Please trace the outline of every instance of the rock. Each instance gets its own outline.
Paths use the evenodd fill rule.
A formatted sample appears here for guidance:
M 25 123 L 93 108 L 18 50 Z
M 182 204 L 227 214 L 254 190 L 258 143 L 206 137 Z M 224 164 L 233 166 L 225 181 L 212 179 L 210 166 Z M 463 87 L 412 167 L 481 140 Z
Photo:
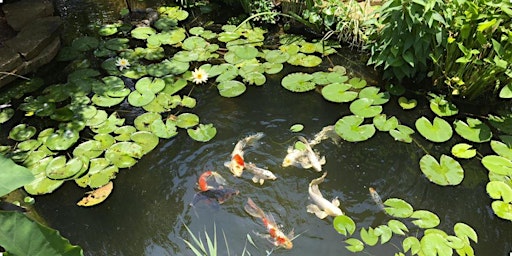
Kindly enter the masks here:
M 56 16 L 49 17 L 41 18 L 35 20 L 24 28 L 16 37 L 9 40 L 4 43 L 7 46 L 13 49 L 18 52 L 26 59 L 31 59 L 40 54 L 43 49 L 54 40 L 55 37 L 58 36 L 59 32 L 62 22 L 60 18 Z
M 36 19 L 53 15 L 54 9 L 51 1 L 39 0 L 23 0 L 25 1 L 20 1 L 9 4 L 5 4 L 2 8 L 3 11 L 8 24 L 16 31 L 21 31 L 24 26 L 33 23 Z
M 1 59 L 0 63 L 0 72 L 9 72 L 21 64 L 22 64 L 22 60 L 20 55 L 17 52 L 10 48 L 6 47 L 0 47 L 0 61 Z

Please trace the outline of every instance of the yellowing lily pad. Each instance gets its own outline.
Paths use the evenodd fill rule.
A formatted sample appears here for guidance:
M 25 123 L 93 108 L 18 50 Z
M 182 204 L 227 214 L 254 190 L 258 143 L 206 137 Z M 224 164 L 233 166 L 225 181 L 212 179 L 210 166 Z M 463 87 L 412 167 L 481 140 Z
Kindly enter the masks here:
M 415 108 L 417 105 L 417 100 L 413 99 L 410 99 L 410 100 L 402 96 L 403 97 L 399 97 L 398 102 L 401 107 L 406 110 Z
M 110 182 L 109 183 L 91 192 L 85 197 L 78 202 L 77 205 L 80 206 L 88 207 L 96 205 L 104 201 L 111 193 L 113 189 L 113 184 L 114 183 Z
M 202 142 L 206 142 L 211 140 L 216 135 L 217 131 L 213 124 L 199 124 L 199 126 L 195 129 L 187 129 L 187 132 L 191 138 L 197 141 Z
M 295 73 L 289 74 L 282 79 L 281 84 L 283 87 L 293 92 L 305 92 L 313 90 L 316 88 L 316 84 L 312 81 L 314 77 L 312 76 L 314 75 L 307 74 L 298 72 L 300 73 Z
M 471 148 L 473 146 L 465 143 L 460 143 L 455 145 L 454 145 L 451 150 L 451 153 L 455 156 L 459 158 L 469 159 L 474 157 L 475 155 L 476 157 L 476 150 Z
M 364 118 L 359 116 L 351 115 L 350 116 L 346 116 L 338 120 L 335 124 L 335 132 L 341 137 L 349 142 L 353 142 L 364 141 L 372 137 L 375 133 L 375 127 L 371 124 L 366 124 L 362 125 Z
M 462 167 L 457 161 L 452 158 L 448 156 L 443 154 L 439 162 L 432 156 L 427 154 L 421 158 L 420 163 L 420 168 L 422 171 L 430 181 L 442 186 L 451 185 L 457 185 L 461 183 L 464 177 L 464 172 Z
M 460 120 L 454 121 L 455 130 L 460 136 L 470 141 L 480 143 L 489 141 L 492 137 L 492 133 L 489 127 L 478 119 L 474 118 L 466 118 L 467 123 Z
M 415 125 L 419 133 L 427 139 L 434 142 L 443 142 L 447 141 L 452 137 L 453 131 L 449 123 L 443 119 L 438 117 L 435 117 L 432 124 L 426 117 L 422 117 L 416 120 Z
M 242 83 L 238 81 L 234 80 L 228 80 L 226 81 L 220 82 L 217 86 L 220 95 L 224 97 L 236 97 L 240 95 L 245 92 L 246 88 L 246 86 Z M 217 77 L 220 78 L 221 76 Z
M 190 113 L 183 113 L 179 115 L 178 114 L 176 121 L 176 126 L 180 128 L 189 128 L 198 124 L 199 124 L 199 118 L 197 115 Z

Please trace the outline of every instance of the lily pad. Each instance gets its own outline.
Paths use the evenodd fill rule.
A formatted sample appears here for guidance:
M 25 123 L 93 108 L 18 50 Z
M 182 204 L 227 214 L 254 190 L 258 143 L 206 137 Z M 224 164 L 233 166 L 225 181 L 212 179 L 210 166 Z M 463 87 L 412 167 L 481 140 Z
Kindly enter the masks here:
M 347 234 L 352 235 L 356 229 L 356 225 L 354 221 L 349 217 L 345 215 L 339 215 L 334 218 L 333 222 L 333 226 L 336 231 L 341 234 L 347 236 Z
M 140 91 L 136 90 L 131 92 L 128 97 L 128 101 L 132 106 L 136 107 L 140 107 L 144 106 L 148 104 L 155 99 L 155 94 L 151 92 L 147 91 L 146 91 L 142 93 Z
M 52 193 L 54 191 L 62 185 L 64 181 L 62 180 L 54 180 L 50 179 L 46 176 L 45 172 L 42 172 L 35 175 L 35 179 L 29 184 L 25 185 L 24 188 L 26 192 L 32 195 L 39 195 Z
M 374 234 L 381 237 L 381 244 L 387 243 L 392 237 L 393 233 L 391 229 L 386 225 L 379 225 L 378 227 L 374 229 Z
M 304 125 L 300 124 L 295 124 L 291 126 L 290 129 L 291 132 L 299 132 L 303 130 L 304 129 Z
M 421 248 L 420 242 L 416 237 L 410 236 L 403 240 L 402 244 L 404 252 L 409 252 L 407 251 L 411 250 L 411 254 L 414 255 L 418 254 Z
M 166 85 L 163 91 L 161 91 L 167 94 L 172 95 L 177 92 L 184 88 L 187 84 L 187 80 L 181 78 L 171 82 L 166 82 Z
M 493 155 L 488 155 L 484 157 L 483 157 L 481 161 L 485 168 L 486 168 L 491 172 L 501 175 L 512 176 L 512 160 L 506 158 L 501 156 Z
M 484 142 L 490 141 L 492 137 L 492 133 L 489 127 L 478 119 L 472 118 L 467 118 L 467 124 L 460 120 L 454 121 L 455 130 L 460 136 L 470 141 L 479 143 Z
M 147 112 L 143 114 L 138 116 L 134 121 L 134 126 L 140 131 L 151 131 L 151 125 L 154 121 L 162 118 L 160 114 L 152 112 Z
M 512 150 L 511 146 L 502 142 L 494 140 L 493 139 L 490 143 L 491 147 L 494 152 L 500 156 L 504 157 L 510 160 L 512 160 Z
M 504 201 L 497 200 L 493 202 L 492 202 L 491 206 L 496 215 L 501 218 L 512 221 L 512 204 L 504 202 Z
M 73 151 L 73 155 L 76 157 L 80 156 L 84 156 L 90 158 L 95 158 L 102 154 L 104 152 L 104 148 L 102 146 L 101 142 L 94 140 L 90 140 L 82 143 L 77 146 Z
M 361 98 L 352 102 L 349 107 L 350 111 L 355 115 L 365 118 L 373 117 L 381 113 L 382 111 L 382 106 L 377 105 L 377 106 L 373 105 L 373 99 L 365 98 Z
M 375 127 L 371 124 L 366 124 L 362 125 L 364 118 L 359 116 L 351 115 L 350 116 L 346 116 L 338 120 L 335 125 L 335 130 L 338 135 L 349 142 L 353 142 L 364 141 L 372 137 L 375 133 Z
M 255 85 L 259 86 L 264 84 L 266 82 L 266 78 L 262 73 L 256 72 L 248 72 L 250 73 L 245 73 L 240 75 L 244 78 L 244 82 L 245 82 L 251 85 Z
M 156 94 L 161 91 L 165 88 L 165 83 L 163 79 L 157 78 L 153 79 L 148 77 L 141 78 L 143 79 L 138 80 L 136 84 L 135 85 L 136 90 L 142 93 L 145 92 L 150 92 L 154 94 Z
M 240 95 L 245 92 L 246 88 L 246 86 L 242 83 L 238 81 L 234 80 L 227 80 L 229 81 L 224 81 L 219 83 L 217 86 L 220 95 L 224 97 L 235 97 Z
M 269 50 L 271 51 L 266 51 L 264 56 L 265 60 L 271 63 L 284 63 L 288 60 L 290 56 L 288 53 L 278 50 Z
M 353 88 L 357 89 L 361 89 L 365 87 L 366 87 L 367 84 L 366 80 L 360 78 L 354 77 L 355 78 L 351 78 L 348 82 Z
M 452 116 L 457 114 L 458 110 L 456 106 L 452 103 L 444 99 L 444 96 L 439 96 L 432 94 L 429 95 L 431 96 L 430 103 L 430 107 L 433 112 L 439 116 Z
M 427 139 L 433 142 L 444 142 L 449 140 L 453 136 L 453 131 L 449 123 L 443 119 L 438 117 L 435 117 L 432 123 L 424 116 L 416 120 L 415 125 L 419 133 Z
M 462 167 L 457 161 L 450 157 L 446 155 L 442 155 L 439 164 L 433 156 L 427 154 L 421 158 L 420 163 L 420 168 L 422 171 L 430 181 L 442 186 L 451 185 L 457 185 L 461 183 L 464 177 L 464 172 Z
M 46 176 L 51 179 L 56 180 L 63 180 L 68 179 L 74 177 L 78 173 L 84 168 L 86 168 L 85 163 L 79 158 L 73 158 L 67 161 L 66 157 L 61 155 L 55 158 L 49 162 L 46 168 Z
M 423 210 L 417 210 L 413 212 L 413 214 L 409 217 L 415 219 L 417 219 L 412 221 L 412 223 L 421 228 L 427 229 L 429 228 L 433 228 L 439 225 L 440 221 L 439 217 L 435 214 L 429 211 Z
M 435 233 L 426 233 L 422 238 L 420 242 L 422 252 L 426 255 L 430 255 L 449 256 L 453 254 L 453 250 L 448 244 L 446 240 L 442 235 Z
M 189 128 L 199 124 L 199 118 L 197 115 L 190 113 L 183 113 L 178 116 L 177 117 L 176 122 L 176 126 L 180 128 Z
M 359 252 L 364 250 L 364 243 L 359 240 L 355 238 L 349 238 L 344 242 L 348 244 L 346 247 L 347 249 L 348 250 L 355 253 L 355 252 Z
M 331 83 L 324 87 L 323 87 L 321 92 L 323 97 L 327 100 L 333 102 L 339 103 L 350 102 L 356 99 L 358 95 L 358 93 L 353 91 L 348 90 L 352 87 L 348 84 L 342 83 Z
M 234 52 L 238 57 L 242 59 L 249 60 L 255 58 L 258 54 L 258 50 L 253 46 L 247 45 L 243 45 L 245 46 L 238 46 L 234 48 Z
M 138 39 L 146 39 L 151 36 L 155 34 L 156 34 L 156 30 L 150 27 L 137 27 L 130 32 L 132 37 Z
M 124 97 L 112 97 L 105 95 L 94 94 L 92 98 L 92 101 L 95 105 L 103 107 L 111 107 L 119 104 L 124 101 Z
M 46 138 L 45 145 L 51 150 L 55 150 L 59 151 L 62 150 L 66 150 L 68 149 L 76 143 L 80 137 L 78 131 L 68 129 L 64 130 L 60 129 L 55 132 Z
M 477 243 L 478 242 L 478 238 L 477 234 L 473 228 L 466 224 L 461 222 L 454 224 L 454 231 L 457 237 L 461 238 L 462 239 L 467 243 L 465 244 L 469 244 L 469 239 L 470 239 Z
M 316 88 L 316 83 L 312 82 L 313 76 L 309 74 L 298 72 L 300 73 L 295 73 L 289 74 L 282 79 L 281 84 L 283 87 L 293 92 L 305 92 L 313 90 Z
M 97 38 L 89 36 L 83 36 L 73 40 L 72 45 L 73 48 L 79 51 L 85 52 L 86 51 L 92 50 L 97 48 L 99 44 L 99 40 Z
M 29 139 L 33 137 L 37 131 L 35 127 L 25 124 L 19 124 L 12 128 L 10 132 L 9 133 L 9 138 L 18 141 L 24 141 Z
M 105 150 L 108 148 L 116 142 L 113 136 L 109 134 L 97 134 L 92 138 L 97 141 L 101 143 L 101 147 L 99 147 L 103 150 Z
M 413 99 L 408 99 L 402 96 L 403 97 L 399 97 L 398 102 L 401 107 L 406 110 L 415 108 L 417 105 L 417 100 Z
M 405 235 L 404 231 L 405 232 L 409 232 L 409 231 L 406 225 L 400 221 L 399 220 L 391 219 L 390 221 L 389 219 L 387 226 L 391 229 L 393 233 L 400 235 Z M 407 213 L 410 210 L 406 210 Z M 405 208 L 408 208 L 406 205 Z
M 140 146 L 142 147 L 142 154 L 146 154 L 151 151 L 157 146 L 159 142 L 159 138 L 154 134 L 150 132 L 144 131 L 139 131 L 137 132 L 136 132 L 131 135 L 131 139 Z
M 393 116 L 388 119 L 387 118 L 386 114 L 378 114 L 380 115 L 376 115 L 373 119 L 373 123 L 378 130 L 381 131 L 388 132 L 398 127 L 399 123 L 397 118 Z
M 163 138 L 167 139 L 172 137 L 178 134 L 176 124 L 174 121 L 168 120 L 164 123 L 162 119 L 155 119 L 150 125 L 150 129 L 152 133 L 161 138 Z
M 182 100 L 181 101 L 180 105 L 186 107 L 190 108 L 194 108 L 195 107 L 197 102 L 196 99 L 193 98 L 186 95 L 184 95 Z
M 388 102 L 390 98 L 390 96 L 388 92 L 379 92 L 380 89 L 376 87 L 372 86 L 368 87 L 366 87 L 362 89 L 359 93 L 359 98 L 363 99 L 364 98 L 370 99 L 373 101 L 372 105 L 380 105 L 384 104 Z
M 388 207 L 385 207 L 384 209 L 388 215 L 399 218 L 406 218 L 410 217 L 413 213 L 413 208 L 410 204 L 403 200 L 398 198 L 388 198 L 383 204 Z
M 135 158 L 139 159 L 143 154 L 143 150 L 142 146 L 138 145 L 137 143 L 131 142 L 119 142 L 114 144 L 106 150 L 105 154 L 105 158 L 109 160 L 116 166 L 119 168 L 127 168 L 131 167 L 136 164 L 137 160 Z
M 451 150 L 451 153 L 455 156 L 459 158 L 469 159 L 474 157 L 475 155 L 476 157 L 476 150 L 471 148 L 473 146 L 465 143 L 460 143 L 455 145 L 454 145 Z
M 14 114 L 15 113 L 14 109 L 10 108 L 5 108 L 0 111 L 0 124 L 4 123 L 11 119 L 11 118 Z
M 512 187 L 511 187 L 504 182 L 502 181 L 490 181 L 486 186 L 486 190 L 489 195 L 491 198 L 504 201 L 506 203 L 511 203 L 512 201 Z
M 217 131 L 213 124 L 199 124 L 199 126 L 195 129 L 187 129 L 187 132 L 191 138 L 197 141 L 202 142 L 206 142 L 211 140 L 216 135 Z

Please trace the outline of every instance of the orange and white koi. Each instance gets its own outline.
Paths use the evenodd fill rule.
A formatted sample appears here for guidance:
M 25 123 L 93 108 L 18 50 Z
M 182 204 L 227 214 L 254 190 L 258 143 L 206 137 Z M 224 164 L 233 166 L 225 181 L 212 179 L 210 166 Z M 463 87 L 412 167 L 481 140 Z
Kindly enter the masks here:
M 217 172 L 208 170 L 208 171 L 203 172 L 200 176 L 198 180 L 198 186 L 199 190 L 204 191 L 206 191 L 215 188 L 215 187 L 208 185 L 207 181 L 210 177 L 214 177 L 215 181 L 218 185 L 226 185 L 226 180 L 218 173 Z
M 286 235 L 279 229 L 272 216 L 265 214 L 263 210 L 255 204 L 251 198 L 248 198 L 247 204 L 244 207 L 245 211 L 252 216 L 261 219 L 266 229 L 268 230 L 269 234 L 267 237 L 271 243 L 275 246 L 280 247 L 287 249 L 292 249 L 293 245 L 291 237 L 293 237 L 293 230 L 290 234 Z
M 383 209 L 384 211 L 385 207 L 383 203 L 381 198 L 377 192 L 373 187 L 369 187 L 369 191 L 371 196 L 373 200 L 382 211 Z
M 230 169 L 234 176 L 239 177 L 242 175 L 245 165 L 244 156 L 243 158 L 244 153 L 243 148 L 247 145 L 261 138 L 264 134 L 260 132 L 253 135 L 247 137 L 237 142 L 234 149 L 231 154 L 231 159 L 229 162 L 225 162 L 224 165 Z
M 247 170 L 254 174 L 252 181 L 255 183 L 260 183 L 260 185 L 263 185 L 264 181 L 269 179 L 274 180 L 278 178 L 269 170 L 262 168 L 258 167 L 254 164 L 250 162 L 245 165 L 247 169 Z
M 323 219 L 329 216 L 336 216 L 343 215 L 343 213 L 339 207 L 340 203 L 338 199 L 334 198 L 331 202 L 324 198 L 319 189 L 318 185 L 323 182 L 328 172 L 326 172 L 319 178 L 315 179 L 310 182 L 308 192 L 309 192 L 309 196 L 313 203 L 307 206 L 307 212 L 315 214 L 318 218 Z

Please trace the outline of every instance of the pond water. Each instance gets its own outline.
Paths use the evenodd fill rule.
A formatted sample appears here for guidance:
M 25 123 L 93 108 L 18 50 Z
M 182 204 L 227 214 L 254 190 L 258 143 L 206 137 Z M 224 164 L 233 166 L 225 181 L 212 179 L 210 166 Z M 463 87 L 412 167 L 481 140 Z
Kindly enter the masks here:
M 260 87 L 250 86 L 244 94 L 235 98 L 224 98 L 218 95 L 217 89 L 210 84 L 196 88 L 192 94 L 199 102 L 192 112 L 201 117 L 201 123 L 213 123 L 217 129 L 217 136 L 207 144 L 194 141 L 183 132 L 169 140 L 161 140 L 157 148 L 145 156 L 132 168 L 121 170 L 114 182 L 114 191 L 104 203 L 86 209 L 75 205 L 85 192 L 72 182 L 67 182 L 53 194 L 36 197 L 36 206 L 51 226 L 59 231 L 74 244 L 80 245 L 87 255 L 193 255 L 182 239 L 192 240 L 186 229 L 185 224 L 205 241 L 205 230 L 212 238 L 216 227 L 220 255 L 227 255 L 226 238 L 231 255 L 241 255 L 244 247 L 253 255 L 263 255 L 272 248 L 267 241 L 254 233 L 267 233 L 260 221 L 250 216 L 242 209 L 249 196 L 268 213 L 272 214 L 285 231 L 295 230 L 296 237 L 293 250 L 280 249 L 273 251 L 273 255 L 346 255 L 351 254 L 345 247 L 345 237 L 333 230 L 331 217 L 321 220 L 306 211 L 306 207 L 310 202 L 308 198 L 308 185 L 311 180 L 320 177 L 322 173 L 293 167 L 280 167 L 287 149 L 301 135 L 310 139 L 325 126 L 334 124 L 341 116 L 349 114 L 348 107 L 325 101 L 320 94 L 313 92 L 298 94 L 287 91 L 279 85 L 284 72 L 278 76 L 268 77 L 267 83 Z M 358 143 L 341 142 L 338 146 L 327 139 L 314 148 L 327 158 L 323 169 L 328 172 L 325 182 L 319 186 L 326 199 L 339 198 L 342 210 L 356 222 L 358 229 L 386 224 L 391 218 L 378 209 L 368 192 L 370 186 L 376 188 L 383 199 L 394 197 L 404 199 L 416 209 L 424 209 L 436 213 L 441 219 L 440 229 L 453 235 L 453 225 L 458 222 L 466 223 L 475 229 L 479 237 L 478 244 L 472 243 L 476 255 L 507 255 L 512 249 L 512 223 L 496 217 L 490 206 L 491 200 L 485 190 L 487 172 L 477 159 L 461 162 L 465 170 L 464 182 L 456 187 L 442 187 L 429 182 L 420 171 L 418 161 L 426 152 L 414 142 L 410 144 L 397 142 L 387 133 L 378 132 L 370 140 Z M 250 174 L 246 172 L 241 178 L 233 177 L 225 165 L 237 140 L 261 131 L 266 135 L 255 144 L 246 148 L 245 159 L 274 172 L 278 178 L 260 185 L 252 182 Z M 238 189 L 241 193 L 217 207 L 204 201 L 197 203 L 194 208 L 189 205 L 197 191 L 196 184 L 198 176 L 206 170 L 218 171 L 227 179 L 227 187 Z M 397 116 L 402 123 L 412 127 L 416 118 L 429 113 L 428 105 L 421 101 L 414 111 L 406 112 L 396 105 L 396 97 L 384 106 L 384 114 Z M 404 237 L 394 235 L 390 243 L 366 248 L 360 255 L 395 255 Z M 449 147 L 433 145 L 415 134 L 414 139 L 429 152 L 449 152 Z M 295 123 L 302 123 L 306 128 L 297 134 L 288 130 Z M 247 242 L 246 234 L 250 234 L 258 249 Z M 411 225 L 409 234 L 414 235 L 418 230 Z

